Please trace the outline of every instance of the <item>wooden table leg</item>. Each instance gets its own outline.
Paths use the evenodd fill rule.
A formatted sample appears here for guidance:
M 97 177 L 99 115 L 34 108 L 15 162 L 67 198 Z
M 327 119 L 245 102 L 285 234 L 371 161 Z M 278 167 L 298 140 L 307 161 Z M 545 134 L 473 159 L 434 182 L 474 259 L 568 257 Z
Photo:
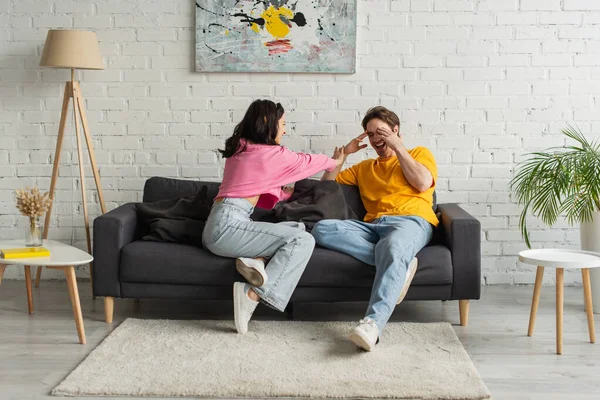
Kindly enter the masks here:
M 42 266 L 38 266 L 37 268 L 35 284 L 35 287 L 39 287 L 40 283 L 42 268 Z
M 66 277 L 71 301 L 73 310 L 73 313 L 76 325 L 80 343 L 85 345 L 86 340 L 81 308 L 76 278 L 75 271 L 73 266 L 68 266 L 63 269 Z
M 591 343 L 595 343 L 595 332 L 594 323 L 593 308 L 590 277 L 589 269 L 585 268 L 582 271 L 582 277 L 584 293 L 585 303 L 587 315 L 589 336 Z
M 535 324 L 537 310 L 538 308 L 540 295 L 542 284 L 543 279 L 544 267 L 542 266 L 538 266 L 537 269 L 534 289 L 531 308 L 530 315 L 528 331 L 527 335 L 531 337 L 533 333 Z
M 25 273 L 25 277 L 27 292 L 29 314 L 33 314 L 34 313 L 34 309 L 32 293 L 32 285 L 31 272 L 31 268 L 28 264 L 24 266 Z
M 2 283 L 2 279 L 6 268 L 6 265 L 0 264 L 0 284 Z
M 556 285 L 556 344 L 557 354 L 562 354 L 562 347 L 563 325 L 563 310 L 564 288 L 564 268 L 557 268 Z

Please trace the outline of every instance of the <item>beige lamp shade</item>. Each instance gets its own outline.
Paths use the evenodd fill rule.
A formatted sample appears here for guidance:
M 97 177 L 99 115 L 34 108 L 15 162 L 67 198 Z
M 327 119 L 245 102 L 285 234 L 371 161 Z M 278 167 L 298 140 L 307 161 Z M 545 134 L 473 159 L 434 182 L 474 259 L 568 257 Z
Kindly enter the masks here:
M 75 30 L 49 30 L 47 36 L 40 62 L 40 66 L 46 67 L 82 69 L 105 69 L 100 52 L 95 32 Z

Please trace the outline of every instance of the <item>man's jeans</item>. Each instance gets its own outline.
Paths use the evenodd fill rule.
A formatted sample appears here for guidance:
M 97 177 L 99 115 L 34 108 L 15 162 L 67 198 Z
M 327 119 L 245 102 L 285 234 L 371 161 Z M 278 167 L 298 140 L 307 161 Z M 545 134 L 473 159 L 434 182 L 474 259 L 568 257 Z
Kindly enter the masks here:
M 311 256 L 315 245 L 315 239 L 305 231 L 304 223 L 291 221 L 277 224 L 264 222 L 254 222 L 249 218 L 255 208 L 246 200 L 241 198 L 227 198 L 219 203 L 214 203 L 204 229 L 202 239 L 204 247 L 213 253 L 220 256 L 233 258 L 242 257 L 254 258 L 259 257 L 271 258 L 265 268 L 268 278 L 267 283 L 259 288 L 253 287 L 263 302 L 280 311 L 284 311 Z
M 376 272 L 368 307 L 366 317 L 374 320 L 381 334 L 394 309 L 404 283 L 409 263 L 414 257 L 431 239 L 433 231 L 432 225 L 422 218 L 414 216 L 383 216 L 368 223 L 356 220 L 323 220 L 318 222 L 311 232 L 319 245 L 350 255 L 365 263 L 376 267 Z

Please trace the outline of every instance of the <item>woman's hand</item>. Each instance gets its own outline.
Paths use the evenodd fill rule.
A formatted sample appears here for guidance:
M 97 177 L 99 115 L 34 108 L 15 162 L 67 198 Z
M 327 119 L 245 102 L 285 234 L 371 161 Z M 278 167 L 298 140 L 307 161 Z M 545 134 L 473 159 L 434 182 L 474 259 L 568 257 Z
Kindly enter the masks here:
M 332 158 L 336 161 L 336 165 L 339 169 L 344 164 L 346 157 L 345 150 L 344 152 L 344 147 L 339 147 L 341 148 L 336 147 Z
M 362 140 L 363 140 L 369 135 L 365 132 L 363 132 L 363 133 L 351 141 L 345 146 L 344 151 L 346 155 L 352 154 L 357 152 L 362 149 L 366 148 L 369 145 L 365 144 L 361 144 Z

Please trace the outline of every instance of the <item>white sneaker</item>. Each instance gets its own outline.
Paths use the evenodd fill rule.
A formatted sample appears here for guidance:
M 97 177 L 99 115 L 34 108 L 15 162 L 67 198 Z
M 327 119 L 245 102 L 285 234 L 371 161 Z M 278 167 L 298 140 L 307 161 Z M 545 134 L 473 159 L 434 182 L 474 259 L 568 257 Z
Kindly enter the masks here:
M 262 260 L 250 258 L 243 258 L 241 257 L 236 259 L 236 268 L 239 273 L 246 279 L 249 284 L 255 287 L 261 287 L 267 282 L 268 278 L 265 269 L 264 263 Z
M 367 351 L 371 351 L 373 347 L 377 344 L 378 340 L 378 328 L 374 321 L 368 318 L 364 318 L 359 321 L 359 325 L 355 327 L 349 336 L 349 339 L 353 342 L 359 347 Z
M 407 273 L 406 274 L 405 281 L 398 299 L 396 304 L 398 304 L 403 300 L 406 295 L 416 272 L 418 265 L 418 261 L 416 257 L 411 260 L 411 261 L 408 267 Z
M 259 302 L 253 300 L 248 297 L 248 294 L 245 290 L 245 283 L 241 282 L 235 282 L 233 286 L 234 317 L 236 329 L 238 333 L 245 334 L 248 330 L 248 323 Z

